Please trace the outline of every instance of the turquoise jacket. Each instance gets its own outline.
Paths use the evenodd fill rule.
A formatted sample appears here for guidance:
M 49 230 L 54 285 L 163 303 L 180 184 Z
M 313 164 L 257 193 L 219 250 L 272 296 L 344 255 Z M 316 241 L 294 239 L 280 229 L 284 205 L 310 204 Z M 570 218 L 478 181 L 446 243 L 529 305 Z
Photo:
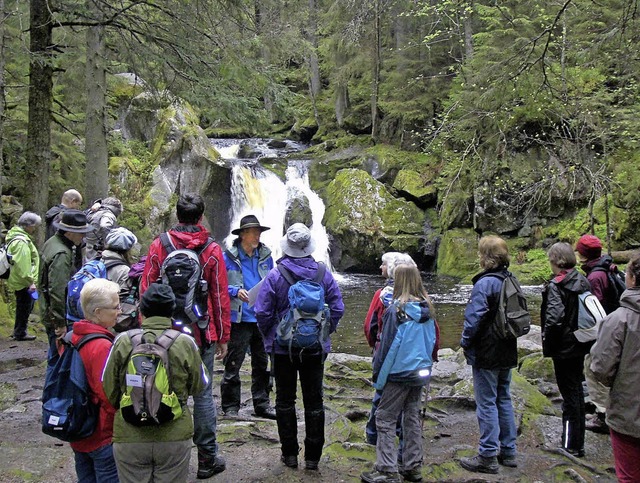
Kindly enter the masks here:
M 242 318 L 243 311 L 250 310 L 247 303 L 239 299 L 237 295 L 240 289 L 250 290 L 255 284 L 245 284 L 245 277 L 243 274 L 243 266 L 238 251 L 238 241 L 235 241 L 231 248 L 224 252 L 224 258 L 227 270 L 228 284 L 228 291 L 230 299 L 231 315 L 231 322 L 242 322 Z M 257 249 L 258 256 L 257 269 L 257 273 L 253 273 L 252 278 L 254 283 L 263 280 L 273 267 L 273 261 L 271 255 L 271 250 L 261 242 Z
M 39 270 L 39 255 L 36 247 L 32 241 L 28 233 L 22 228 L 18 226 L 14 226 L 8 232 L 5 240 L 8 246 L 8 253 L 12 258 L 12 265 L 7 283 L 7 287 L 11 290 L 17 291 L 28 287 L 37 282 Z
M 436 333 L 435 322 L 431 315 L 428 304 L 424 302 L 408 302 L 402 306 L 395 300 L 387 310 L 384 315 L 383 331 L 380 338 L 380 345 L 374 356 L 373 365 L 374 387 L 382 391 L 387 381 L 414 386 L 425 385 L 429 380 L 433 363 L 432 355 L 436 339 Z

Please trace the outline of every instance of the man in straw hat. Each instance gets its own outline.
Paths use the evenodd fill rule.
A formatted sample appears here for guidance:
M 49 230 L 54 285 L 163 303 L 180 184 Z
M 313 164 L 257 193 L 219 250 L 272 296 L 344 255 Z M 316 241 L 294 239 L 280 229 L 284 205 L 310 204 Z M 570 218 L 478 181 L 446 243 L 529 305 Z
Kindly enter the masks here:
M 58 359 L 57 340 L 64 337 L 67 331 L 66 318 L 66 293 L 67 284 L 75 272 L 73 265 L 73 248 L 78 247 L 82 244 L 85 234 L 90 232 L 94 229 L 88 224 L 86 216 L 82 211 L 74 209 L 66 209 L 58 221 L 53 221 L 53 225 L 57 230 L 55 234 L 44 243 L 41 256 L 39 285 L 42 298 L 42 320 L 48 335 L 50 346 L 48 359 L 49 367 L 53 366 Z
M 221 385 L 221 402 L 223 411 L 229 416 L 237 416 L 241 403 L 241 382 L 239 373 L 248 348 L 251 352 L 252 380 L 251 389 L 254 412 L 256 416 L 272 419 L 276 418 L 275 410 L 269 404 L 269 388 L 268 357 L 265 351 L 262 337 L 257 326 L 257 319 L 249 295 L 249 290 L 259 285 L 273 267 L 273 262 L 270 249 L 260 242 L 261 233 L 270 228 L 261 225 L 256 216 L 248 215 L 241 219 L 239 228 L 234 229 L 231 233 L 238 236 L 229 249 L 224 252 L 224 258 L 227 269 L 231 310 L 231 336 L 228 346 L 228 352 L 224 362 L 225 370 Z

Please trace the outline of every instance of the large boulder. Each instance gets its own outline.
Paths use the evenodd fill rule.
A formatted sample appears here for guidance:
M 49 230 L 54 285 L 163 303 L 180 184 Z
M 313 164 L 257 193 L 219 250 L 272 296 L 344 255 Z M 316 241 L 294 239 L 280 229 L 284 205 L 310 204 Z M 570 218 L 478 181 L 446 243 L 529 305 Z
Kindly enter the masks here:
M 406 251 L 414 256 L 418 256 L 418 248 L 423 235 L 424 213 L 412 203 L 392 196 L 383 184 L 377 181 L 364 171 L 357 169 L 344 169 L 338 173 L 327 189 L 326 209 L 324 221 L 328 233 L 333 237 L 332 252 L 332 263 L 339 270 L 373 271 L 378 267 L 380 255 L 387 251 Z
M 479 266 L 477 253 L 478 239 L 477 233 L 471 229 L 458 228 L 447 230 L 442 237 L 439 247 L 438 254 L 437 268 L 440 275 L 444 275 L 458 277 L 467 277 L 477 271 Z

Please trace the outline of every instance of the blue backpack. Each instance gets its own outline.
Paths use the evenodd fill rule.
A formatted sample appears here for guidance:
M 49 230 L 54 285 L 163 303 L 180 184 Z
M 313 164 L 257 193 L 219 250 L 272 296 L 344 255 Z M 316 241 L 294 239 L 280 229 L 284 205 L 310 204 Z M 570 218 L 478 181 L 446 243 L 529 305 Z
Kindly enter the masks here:
M 330 312 L 328 307 L 325 303 L 325 295 L 322 281 L 327 267 L 323 263 L 319 263 L 317 273 L 313 280 L 302 280 L 296 281 L 290 271 L 280 264 L 276 266 L 290 286 L 288 291 L 289 309 L 281 319 L 276 329 L 276 341 L 280 346 L 296 350 L 321 350 L 324 342 L 329 339 L 330 321 Z
M 71 343 L 72 332 L 68 332 L 63 341 L 65 349 L 54 367 L 47 374 L 42 399 L 42 431 L 46 434 L 68 442 L 77 441 L 88 437 L 95 431 L 98 419 L 99 407 L 91 402 L 91 393 L 87 379 L 83 362 L 79 353 L 80 348 L 92 340 L 99 338 L 110 340 L 107 335 L 100 333 L 94 333 L 86 335 L 75 345 Z
M 91 260 L 82 266 L 79 271 L 74 274 L 67 286 L 66 309 L 66 319 L 71 322 L 78 321 L 84 319 L 84 314 L 81 307 L 80 300 L 80 293 L 85 284 L 90 280 L 98 278 L 107 278 L 107 270 L 105 264 L 100 260 Z

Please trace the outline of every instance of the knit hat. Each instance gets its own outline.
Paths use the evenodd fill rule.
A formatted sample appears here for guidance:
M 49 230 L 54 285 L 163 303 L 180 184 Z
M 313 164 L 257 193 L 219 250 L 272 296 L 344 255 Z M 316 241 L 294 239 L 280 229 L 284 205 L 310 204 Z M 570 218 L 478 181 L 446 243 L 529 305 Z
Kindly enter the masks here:
M 140 311 L 144 317 L 160 316 L 165 317 L 171 317 L 175 308 L 175 296 L 170 286 L 166 284 L 154 283 L 149 286 L 142 296 L 140 302 Z
M 107 235 L 105 239 L 105 245 L 107 249 L 119 252 L 125 252 L 130 250 L 137 242 L 137 237 L 129 230 L 123 227 L 118 227 L 111 230 Z
M 312 254 L 315 249 L 315 243 L 312 238 L 311 233 L 308 227 L 301 223 L 295 223 L 288 228 L 286 234 L 280 242 L 282 251 L 287 255 L 294 258 L 299 258 L 306 257 Z
M 588 260 L 598 259 L 601 255 L 602 249 L 602 244 L 599 238 L 593 235 L 583 235 L 578 241 L 576 245 L 576 250 L 584 257 Z

